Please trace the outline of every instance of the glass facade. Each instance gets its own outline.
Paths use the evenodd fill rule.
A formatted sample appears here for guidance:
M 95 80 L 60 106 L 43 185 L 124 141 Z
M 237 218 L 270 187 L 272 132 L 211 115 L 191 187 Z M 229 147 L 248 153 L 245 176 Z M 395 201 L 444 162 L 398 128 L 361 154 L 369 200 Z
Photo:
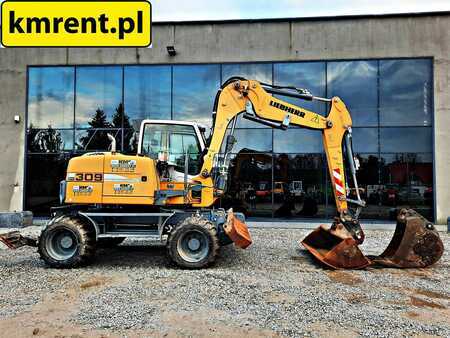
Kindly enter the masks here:
M 50 206 L 58 204 L 58 182 L 63 178 L 65 166 L 70 158 L 88 151 L 107 150 L 110 144 L 105 134 L 110 133 L 116 136 L 117 148 L 126 153 L 135 154 L 137 147 L 136 133 L 142 119 L 170 119 L 195 121 L 210 127 L 212 108 L 217 89 L 229 77 L 240 76 L 275 85 L 291 85 L 308 89 L 313 95 L 327 97 L 340 96 L 348 106 L 353 118 L 353 146 L 361 166 L 357 176 L 368 205 L 363 211 L 362 218 L 391 219 L 397 209 L 405 206 L 414 208 L 428 218 L 433 219 L 433 115 L 432 60 L 427 58 L 415 59 L 396 59 L 308 62 L 178 65 L 73 66 L 28 67 L 28 106 L 26 180 L 26 208 L 40 214 L 47 214 Z M 239 117 L 235 134 L 237 140 L 231 162 L 230 185 L 227 195 L 220 202 L 223 207 L 232 206 L 250 216 L 283 218 L 330 217 L 336 212 L 320 132 L 292 127 L 286 131 L 275 130 Z M 309 102 L 291 98 L 283 99 L 326 116 L 328 107 L 324 102 Z

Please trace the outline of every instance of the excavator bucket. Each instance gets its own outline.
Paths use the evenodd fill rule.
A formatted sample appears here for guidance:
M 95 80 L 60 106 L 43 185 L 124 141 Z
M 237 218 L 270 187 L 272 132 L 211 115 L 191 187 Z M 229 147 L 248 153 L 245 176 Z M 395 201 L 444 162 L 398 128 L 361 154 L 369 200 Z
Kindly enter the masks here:
M 398 215 L 396 228 L 392 240 L 386 249 L 381 255 L 369 257 L 374 265 L 399 268 L 423 268 L 432 265 L 438 261 L 442 255 L 444 250 L 443 243 L 433 225 L 423 217 L 413 210 L 402 209 Z
M 36 240 L 26 237 L 22 236 L 20 232 L 18 231 L 11 231 L 11 232 L 0 234 L 0 242 L 3 242 L 8 248 L 12 249 L 16 249 L 23 246 L 36 246 Z
M 247 227 L 245 223 L 241 221 L 236 217 L 231 208 L 227 214 L 227 221 L 224 225 L 224 230 L 227 235 L 235 244 L 237 246 L 243 249 L 247 248 L 252 242 L 250 234 Z
M 378 256 L 364 256 L 358 247 L 358 243 L 347 233 L 342 224 L 335 222 L 329 230 L 323 225 L 316 229 L 302 241 L 303 246 L 316 258 L 325 265 L 335 269 L 359 269 L 369 266 L 376 266 L 400 268 L 423 268 L 432 265 L 438 261 L 443 253 L 444 247 L 438 233 L 432 224 L 413 210 L 402 209 L 398 216 L 396 229 L 393 237 L 388 246 L 382 254 Z
M 350 236 L 346 232 L 343 228 L 342 224 L 334 224 L 329 230 L 325 225 L 321 225 L 306 237 L 301 243 L 312 255 L 322 263 L 333 269 L 360 269 L 370 265 L 370 261 L 364 256 L 360 250 L 356 241 Z

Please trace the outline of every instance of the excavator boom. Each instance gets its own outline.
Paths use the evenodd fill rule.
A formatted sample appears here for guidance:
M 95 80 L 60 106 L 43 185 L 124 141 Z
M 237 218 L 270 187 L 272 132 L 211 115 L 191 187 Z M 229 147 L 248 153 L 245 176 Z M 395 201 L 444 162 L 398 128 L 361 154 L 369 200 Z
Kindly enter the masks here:
M 322 226 L 315 230 L 302 241 L 303 246 L 317 259 L 331 268 L 363 268 L 370 265 L 376 265 L 402 267 L 424 267 L 437 262 L 443 253 L 443 246 L 438 234 L 431 224 L 413 211 L 401 211 L 394 238 L 386 251 L 378 257 L 365 257 L 358 247 L 364 240 L 364 234 L 358 219 L 365 202 L 361 199 L 356 175 L 357 167 L 352 148 L 352 119 L 346 106 L 340 98 L 334 97 L 330 99 L 315 97 L 308 91 L 300 88 L 275 86 L 241 78 L 231 78 L 223 84 L 216 97 L 213 114 L 213 130 L 208 149 L 205 155 L 201 172 L 195 179 L 210 187 L 211 191 L 207 188 L 202 191 L 202 206 L 209 206 L 226 190 L 229 162 L 229 155 L 235 142 L 233 134 L 238 115 L 250 120 L 275 128 L 285 130 L 291 127 L 306 128 L 321 131 L 338 215 L 330 227 Z M 282 100 L 280 96 L 294 97 L 305 100 L 318 100 L 329 103 L 329 112 L 326 117 Z M 356 195 L 356 199 L 349 198 L 350 186 Z M 223 141 L 228 131 L 224 147 Z M 351 179 L 346 179 L 349 174 Z

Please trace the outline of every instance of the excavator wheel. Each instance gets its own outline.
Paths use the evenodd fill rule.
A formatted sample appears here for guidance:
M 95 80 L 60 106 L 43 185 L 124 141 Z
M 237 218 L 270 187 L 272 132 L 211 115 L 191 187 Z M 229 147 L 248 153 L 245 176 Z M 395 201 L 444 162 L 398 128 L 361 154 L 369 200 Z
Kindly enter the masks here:
M 95 253 L 96 246 L 95 233 L 87 226 L 78 219 L 70 217 L 66 217 L 46 227 L 40 235 L 38 245 L 38 252 L 47 265 L 53 268 L 75 268 L 85 265 L 91 261 Z
M 173 262 L 180 267 L 190 269 L 198 269 L 206 267 L 215 261 L 219 247 L 219 242 L 215 225 L 211 222 L 198 215 L 194 215 L 186 218 L 178 224 L 170 234 L 167 243 L 167 250 L 170 257 Z

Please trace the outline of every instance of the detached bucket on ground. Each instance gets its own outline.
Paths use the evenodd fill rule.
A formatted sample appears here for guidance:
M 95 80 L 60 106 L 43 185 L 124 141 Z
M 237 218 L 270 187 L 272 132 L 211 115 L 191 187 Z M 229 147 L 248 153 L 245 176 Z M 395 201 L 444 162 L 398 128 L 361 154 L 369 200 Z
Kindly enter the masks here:
M 329 230 L 323 224 L 306 237 L 302 242 L 303 246 L 317 259 L 324 264 L 334 269 L 360 269 L 369 266 L 374 266 L 400 268 L 424 268 L 432 265 L 439 261 L 444 251 L 444 247 L 437 231 L 432 224 L 423 217 L 413 210 L 402 209 L 399 214 L 395 231 L 392 239 L 388 246 L 382 254 L 378 256 L 364 256 L 358 246 L 357 242 L 350 236 L 346 232 L 342 224 L 334 224 Z
M 369 257 L 374 265 L 378 265 L 387 267 L 406 268 L 422 268 L 430 266 L 436 263 L 441 257 L 444 251 L 443 243 L 439 236 L 438 232 L 435 228 L 432 223 L 413 210 L 402 209 L 398 215 L 396 228 L 392 240 L 386 249 L 381 255 Z
M 340 236 L 334 229 L 327 229 L 325 225 L 321 225 L 306 237 L 301 243 L 312 255 L 322 263 L 334 269 L 360 269 L 370 265 L 370 261 L 363 255 L 354 239 L 349 237 Z

